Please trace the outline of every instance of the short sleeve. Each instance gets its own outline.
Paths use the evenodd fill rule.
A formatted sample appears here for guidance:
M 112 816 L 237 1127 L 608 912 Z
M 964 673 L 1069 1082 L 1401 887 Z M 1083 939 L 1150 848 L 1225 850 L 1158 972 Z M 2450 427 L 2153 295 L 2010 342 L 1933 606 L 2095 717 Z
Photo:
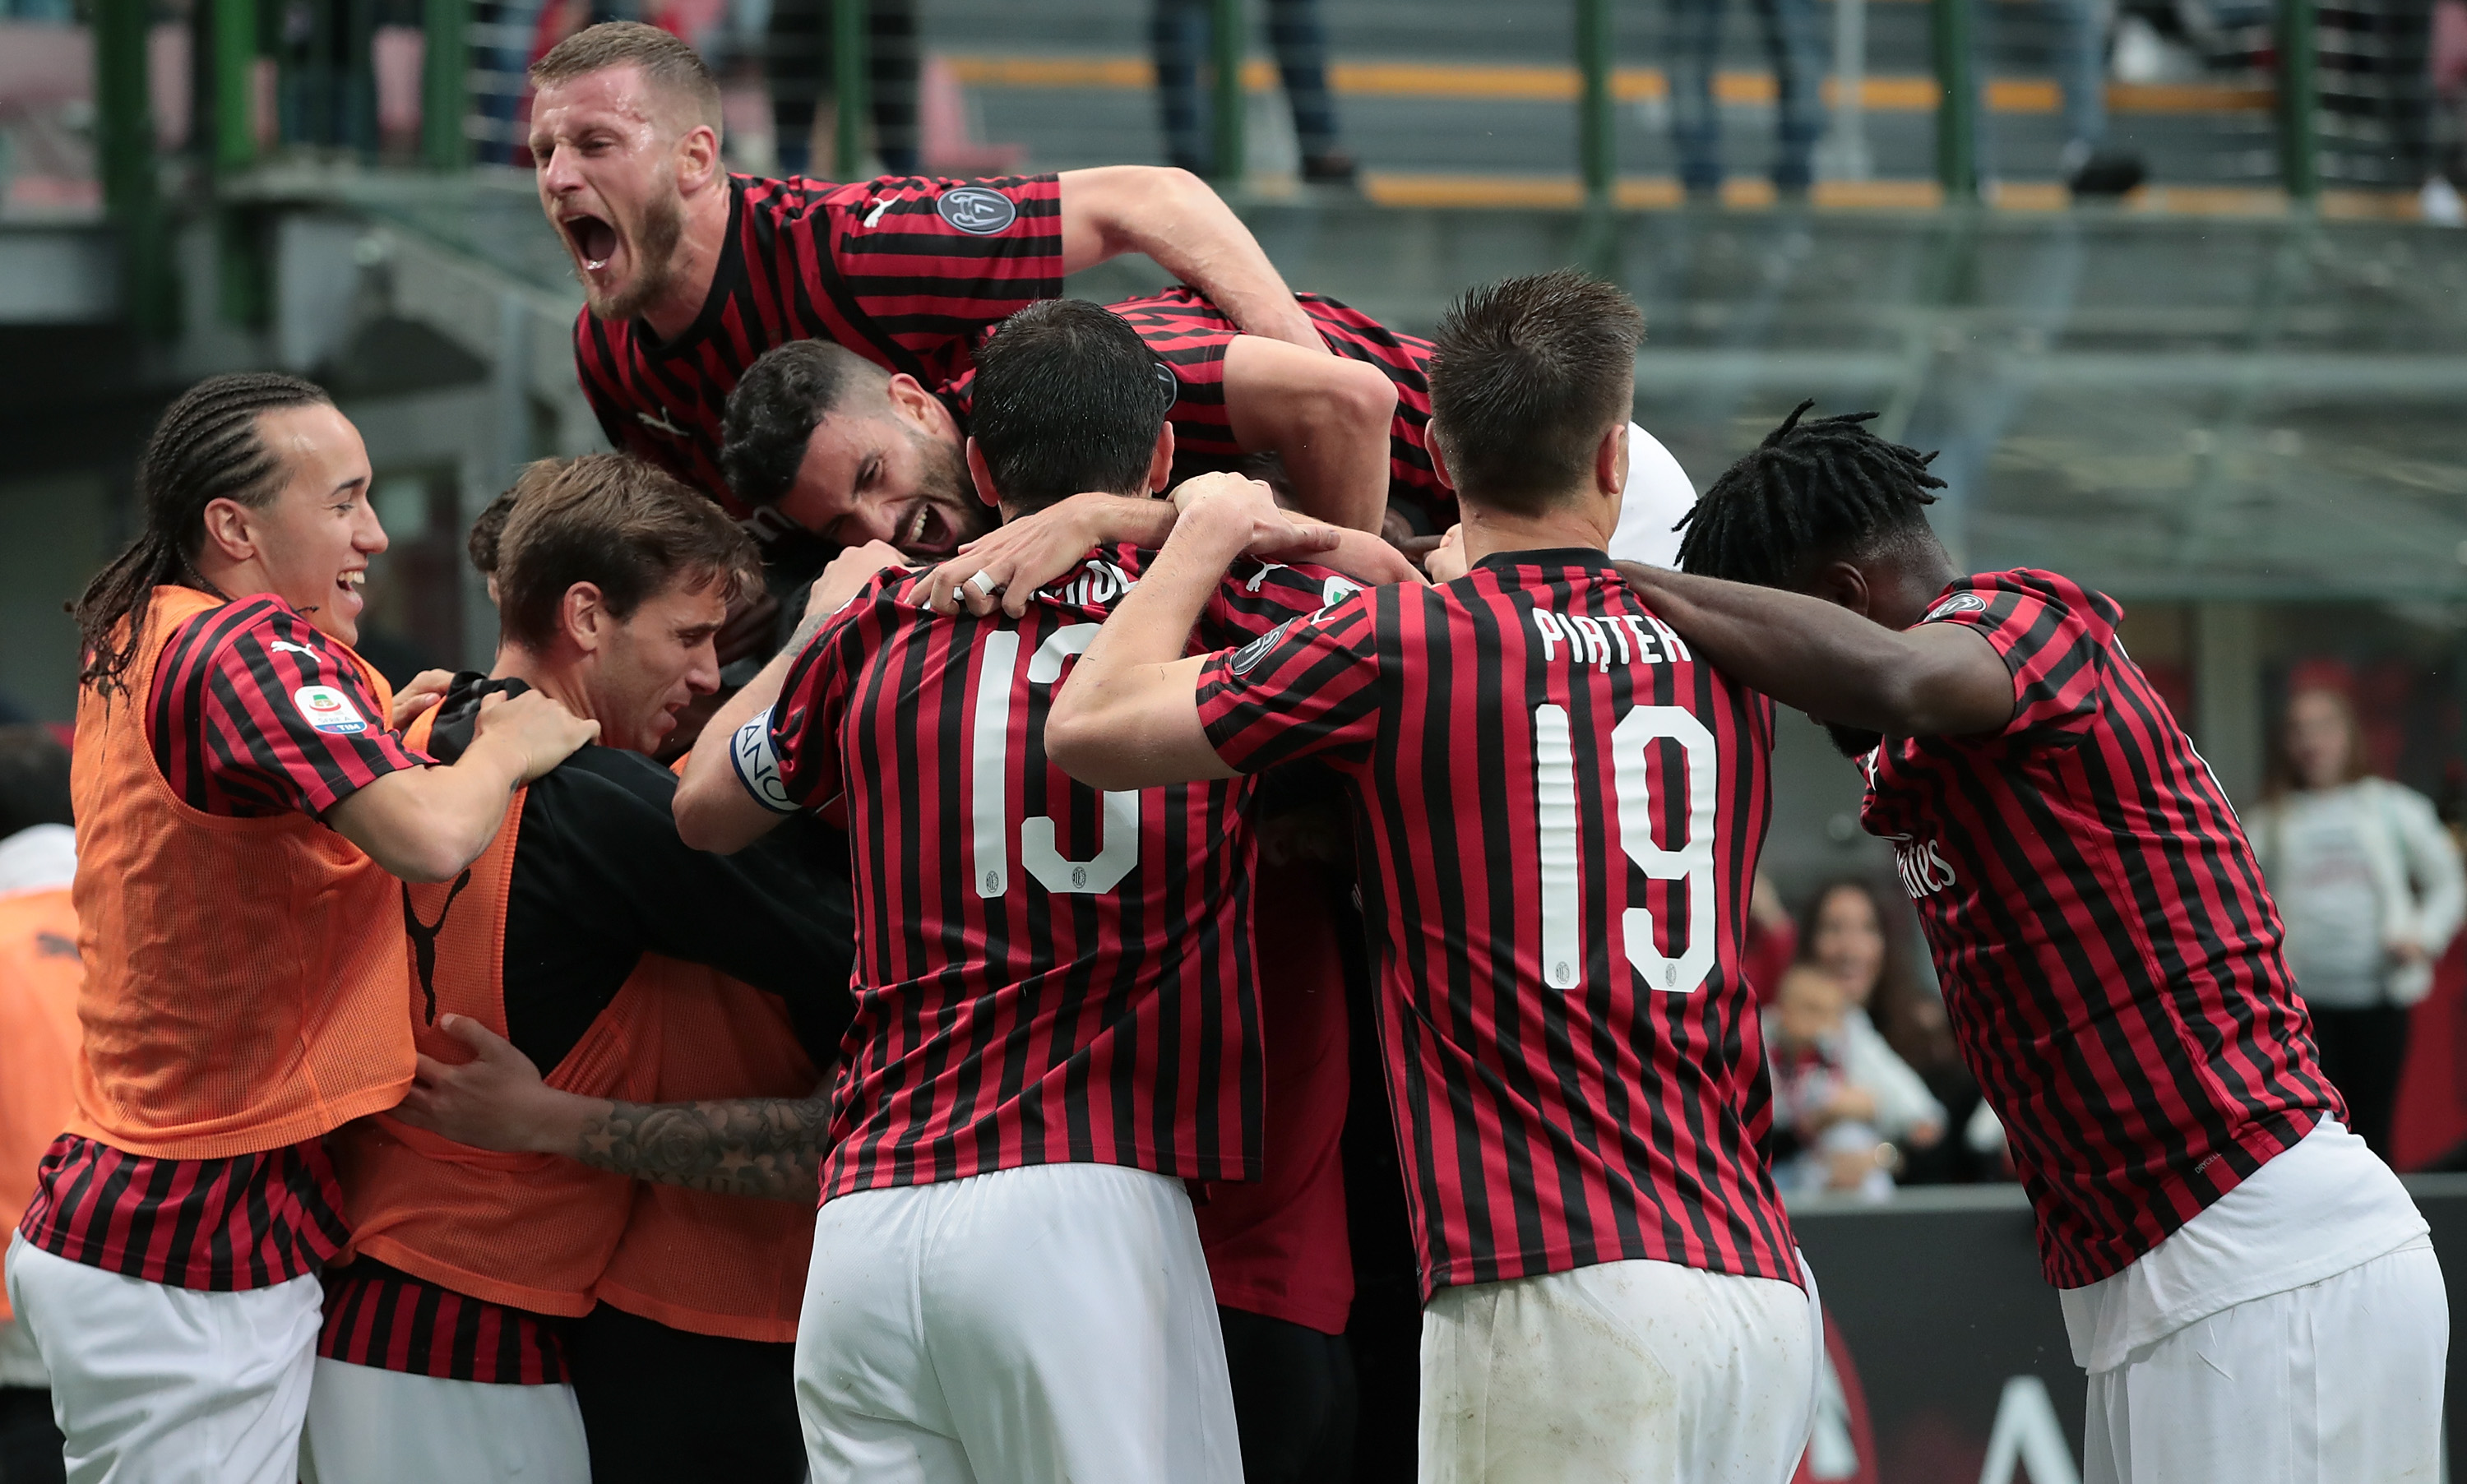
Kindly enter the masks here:
M 1239 645 L 1264 635 L 1289 619 L 1303 618 L 1333 607 L 1365 589 L 1366 584 L 1324 567 L 1263 562 L 1244 558 L 1232 570 L 1203 612 L 1198 629 L 1203 641 L 1212 647 Z
M 2013 738 L 2075 739 L 2096 719 L 2101 702 L 2104 653 L 2113 642 L 2117 611 L 2113 603 L 2051 573 L 2017 571 L 1978 575 L 1956 582 L 1937 598 L 1921 622 L 1960 624 L 1977 630 L 2002 657 L 2013 680 L 2016 709 L 2001 735 Z
M 1341 768 L 1368 761 L 1383 708 L 1374 593 L 1365 591 L 1313 615 L 1289 618 L 1249 643 L 1208 656 L 1195 690 L 1200 718 L 1212 746 L 1228 765 L 1246 773 L 1314 755 Z
M 184 740 L 196 751 L 186 761 L 207 775 L 209 798 L 226 806 L 213 811 L 250 815 L 292 810 L 320 818 L 360 789 L 390 774 L 429 765 L 429 760 L 409 749 L 387 726 L 387 708 L 356 664 L 294 610 L 271 604 L 265 617 L 239 629 L 203 660 L 194 713 L 201 728 Z
M 880 586 L 862 592 L 827 622 L 792 663 L 774 707 L 744 723 L 731 742 L 731 758 L 738 780 L 756 800 L 776 813 L 788 814 L 829 801 L 845 791 L 837 729 L 846 708 L 848 686 L 862 654 L 864 636 L 875 627 Z
M 1064 269 L 1060 189 L 1056 175 L 969 180 L 896 176 L 834 192 L 828 210 L 809 219 L 832 232 L 826 248 L 862 318 L 926 366 L 937 385 L 954 380 L 968 368 L 974 344 L 983 333 L 1027 304 L 1062 295 Z

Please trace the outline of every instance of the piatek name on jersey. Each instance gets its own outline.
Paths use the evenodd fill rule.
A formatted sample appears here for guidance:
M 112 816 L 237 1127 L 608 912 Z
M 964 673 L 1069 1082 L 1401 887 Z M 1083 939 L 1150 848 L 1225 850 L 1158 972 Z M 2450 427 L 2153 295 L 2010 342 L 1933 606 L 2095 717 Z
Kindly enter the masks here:
M 1658 663 L 1690 661 L 1690 653 L 1675 632 L 1655 616 L 1616 615 L 1599 618 L 1562 615 L 1537 606 L 1530 611 L 1531 623 L 1537 632 L 1545 661 L 1562 661 L 1577 665 L 1590 664 L 1605 671 L 1613 664 Z

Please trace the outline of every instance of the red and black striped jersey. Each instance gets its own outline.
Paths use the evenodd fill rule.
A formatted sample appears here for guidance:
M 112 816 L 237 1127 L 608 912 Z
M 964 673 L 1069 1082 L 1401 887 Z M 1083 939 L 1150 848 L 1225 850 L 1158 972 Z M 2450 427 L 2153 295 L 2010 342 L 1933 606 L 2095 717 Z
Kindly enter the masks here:
M 147 739 L 163 776 L 185 803 L 207 814 L 254 819 L 297 812 L 319 816 L 377 777 L 429 763 L 389 730 L 387 713 L 356 665 L 301 613 L 277 596 L 259 596 L 224 604 L 192 617 L 170 637 L 159 663 L 146 727 Z
M 762 520 L 727 489 L 718 460 L 726 398 L 752 362 L 778 345 L 800 339 L 828 340 L 937 389 L 964 373 L 981 332 L 1029 303 L 1061 294 L 1063 259 L 1060 187 L 1051 174 L 971 181 L 896 176 L 851 183 L 731 176 L 731 225 L 709 296 L 694 325 L 665 344 L 640 320 L 610 324 L 583 310 L 575 326 L 575 355 L 579 382 L 612 445 L 660 466 L 711 496 L 768 542 L 791 533 L 783 516 Z
M 783 811 L 846 798 L 856 911 L 855 1020 L 842 1046 L 823 1198 L 1048 1162 L 1110 1162 L 1194 1180 L 1257 1179 L 1262 1072 L 1252 963 L 1250 786 L 1238 781 L 1103 794 L 1069 779 L 1044 753 L 1046 712 L 1070 665 L 1155 555 L 1126 546 L 1102 549 L 1035 596 L 1022 618 L 939 614 L 923 607 L 925 574 L 891 573 L 838 614 L 793 664 L 776 707 L 738 733 L 734 756 L 754 796 Z M 1216 643 L 1256 635 L 1354 587 L 1322 569 L 1248 564 L 1212 597 L 1201 625 Z
M 1240 332 L 1231 319 L 1195 290 L 1181 286 L 1106 306 L 1131 326 L 1174 379 L 1175 400 L 1167 416 L 1175 435 L 1174 479 L 1238 467 L 1244 454 L 1233 434 L 1224 388 L 1224 359 L 1228 346 Z M 1398 404 L 1391 426 L 1390 500 L 1415 511 L 1435 534 L 1455 522 L 1456 497 L 1435 475 L 1427 442 L 1431 410 L 1427 373 L 1432 343 L 1392 330 L 1357 309 L 1323 296 L 1305 293 L 1295 296 L 1333 352 L 1376 367 L 1395 384 Z M 965 421 L 973 371 L 948 388 L 945 395 Z
M 322 1274 L 325 1294 L 317 1352 L 321 1358 L 385 1370 L 458 1381 L 509 1384 L 555 1384 L 569 1381 L 562 1341 L 562 1320 L 474 1298 L 363 1257 Z
M 2005 1133 L 2034 1207 L 2046 1276 L 2059 1289 L 2088 1285 L 2121 1270 L 2343 1106 L 2318 1067 L 2308 1018 L 2281 955 L 2281 924 L 2237 819 L 2207 766 L 2116 638 L 2120 606 L 2052 573 L 2017 571 L 1966 577 L 1947 587 L 1923 620 L 1969 625 L 1994 647 L 2013 675 L 2016 709 L 2003 731 L 1984 737 L 1890 739 L 1867 758 L 1863 827 L 1891 841 L 1938 968 L 1953 1029 Z
M 1790 1228 L 1758 1145 L 1772 1113 L 1762 1043 L 1742 964 L 1747 905 L 1769 814 L 1770 703 L 1702 662 L 1627 589 L 1603 552 L 1570 549 L 1493 554 L 1457 583 L 1372 589 L 1250 645 L 1212 656 L 1199 677 L 1199 713 L 1220 756 L 1246 772 L 1315 755 L 1347 780 L 1365 911 L 1380 939 L 1379 1030 L 1426 1292 L 1638 1258 L 1798 1283 Z
M 335 1175 L 321 1139 L 222 1158 L 180 1159 L 134 1156 L 84 1137 L 62 1134 L 41 1159 L 35 1195 L 16 1228 L 31 1244 L 58 1257 L 136 1278 L 181 1288 L 223 1292 L 264 1288 L 316 1271 L 348 1239 Z

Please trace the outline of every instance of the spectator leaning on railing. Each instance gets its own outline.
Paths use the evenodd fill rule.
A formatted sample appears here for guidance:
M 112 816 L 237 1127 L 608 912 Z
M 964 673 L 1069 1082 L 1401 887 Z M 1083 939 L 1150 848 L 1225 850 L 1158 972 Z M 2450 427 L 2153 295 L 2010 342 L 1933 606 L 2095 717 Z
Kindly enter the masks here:
M 2407 1046 L 2409 1008 L 2431 993 L 2434 966 L 2467 913 L 2467 888 L 2457 849 L 2428 798 L 2404 786 L 2369 774 L 2351 703 L 2334 689 L 2299 689 L 2289 701 L 2267 796 L 2252 819 L 2252 843 L 2285 926 L 2285 955 L 2311 1015 L 2322 1068 L 2348 1100 L 2352 1127 L 2387 1158 L 2392 1111 Z

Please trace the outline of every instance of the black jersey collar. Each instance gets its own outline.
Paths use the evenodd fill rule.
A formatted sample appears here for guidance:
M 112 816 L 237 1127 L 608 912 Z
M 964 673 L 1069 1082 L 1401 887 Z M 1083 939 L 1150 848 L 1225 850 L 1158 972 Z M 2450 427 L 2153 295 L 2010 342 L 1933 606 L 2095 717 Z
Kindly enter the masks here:
M 1473 565 L 1475 570 L 1501 571 L 1517 567 L 1558 568 L 1579 568 L 1615 573 L 1614 558 L 1605 551 L 1588 548 L 1552 548 L 1493 552 Z

